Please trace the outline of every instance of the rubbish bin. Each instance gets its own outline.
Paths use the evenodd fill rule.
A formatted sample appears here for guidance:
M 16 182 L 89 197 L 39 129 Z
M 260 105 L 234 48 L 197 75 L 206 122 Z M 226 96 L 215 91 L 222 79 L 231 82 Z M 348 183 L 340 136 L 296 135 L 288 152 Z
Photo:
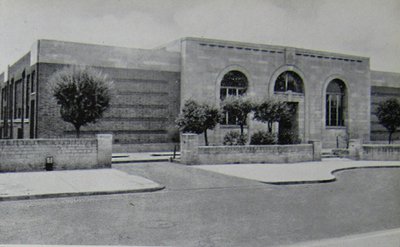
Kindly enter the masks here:
M 47 158 L 46 156 L 45 169 L 47 171 L 53 171 L 53 165 L 54 163 L 53 158 L 52 156 L 48 156 Z

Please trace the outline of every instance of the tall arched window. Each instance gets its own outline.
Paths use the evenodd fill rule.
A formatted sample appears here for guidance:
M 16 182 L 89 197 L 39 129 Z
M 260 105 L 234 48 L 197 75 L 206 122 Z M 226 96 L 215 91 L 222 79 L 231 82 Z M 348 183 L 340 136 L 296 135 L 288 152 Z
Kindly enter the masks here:
M 284 92 L 291 91 L 297 93 L 304 93 L 303 84 L 303 82 L 300 76 L 296 73 L 292 71 L 286 71 L 282 73 L 281 73 L 276 80 L 274 88 L 275 93 L 276 92 Z
M 233 70 L 225 74 L 221 82 L 220 94 L 220 98 L 221 100 L 225 99 L 228 95 L 234 95 L 232 96 L 243 95 L 247 91 L 247 87 L 248 83 L 247 78 L 243 73 L 239 71 Z
M 333 79 L 328 85 L 326 93 L 326 126 L 344 126 L 345 120 L 345 107 L 346 87 L 343 81 L 337 79 Z
M 248 81 L 246 76 L 241 72 L 236 70 L 232 70 L 225 74 L 221 82 L 220 91 L 220 100 L 222 101 L 228 96 L 238 96 L 243 95 L 246 93 L 248 85 Z M 223 119 L 222 124 L 229 125 L 236 125 L 236 116 L 232 115 L 233 114 L 226 113 L 224 120 Z

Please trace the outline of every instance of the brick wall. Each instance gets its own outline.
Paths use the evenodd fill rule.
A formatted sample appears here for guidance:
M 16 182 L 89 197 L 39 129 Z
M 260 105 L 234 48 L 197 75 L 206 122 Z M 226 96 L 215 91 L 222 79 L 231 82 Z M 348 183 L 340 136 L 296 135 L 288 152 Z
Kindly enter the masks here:
M 400 88 L 375 86 L 372 86 L 371 91 L 371 141 L 388 141 L 388 133 L 387 129 L 382 126 L 379 122 L 378 118 L 375 114 L 377 108 L 380 103 L 391 98 L 396 98 L 400 101 Z M 392 136 L 392 141 L 400 141 L 400 128 Z
M 86 169 L 95 168 L 102 168 L 111 167 L 111 149 L 112 135 L 98 135 L 96 139 L 36 139 L 32 140 L 28 139 L 18 140 L 0 140 L 0 172 L 31 171 L 36 171 L 45 170 L 45 165 L 46 157 L 53 156 L 54 166 L 54 170 Z
M 180 80 L 179 73 L 173 72 L 115 68 L 104 68 L 94 67 L 107 75 L 114 83 L 114 95 L 111 102 L 111 106 L 104 114 L 103 118 L 96 123 L 82 127 L 81 132 L 82 136 L 89 137 L 97 133 L 112 133 L 114 136 L 114 144 L 168 143 L 171 142 L 171 130 L 175 129 L 175 125 L 174 121 L 179 112 L 180 84 Z M 39 97 L 39 109 L 38 136 L 43 138 L 66 137 L 72 137 L 76 134 L 72 125 L 63 121 L 59 113 L 59 108 L 52 97 L 47 84 L 50 76 L 58 70 L 62 69 L 66 65 L 58 64 L 40 64 L 39 69 L 40 82 Z M 158 145 L 160 148 L 164 145 Z M 137 149 L 133 149 L 129 151 L 134 151 Z
M 400 101 L 400 73 L 385 72 L 377 71 L 371 71 L 371 142 L 387 142 L 388 138 L 388 134 L 386 129 L 381 125 L 380 126 L 379 121 L 375 114 L 377 107 L 379 103 L 391 98 L 396 98 Z M 400 142 L 400 129 L 393 134 L 392 138 L 394 142 Z
M 0 133 L 0 138 L 18 138 L 18 132 L 20 132 L 21 138 L 29 138 L 29 117 L 26 113 L 27 109 L 27 105 L 29 105 L 31 100 L 36 100 L 36 95 L 30 93 L 30 90 L 26 96 L 26 89 L 29 83 L 28 84 L 27 78 L 31 79 L 31 74 L 35 67 L 30 65 L 30 61 L 31 53 L 29 52 L 7 68 L 6 75 L 7 73 L 7 78 L 3 77 L 0 81 L 0 87 L 8 91 L 9 93 L 7 99 L 1 99 L 4 101 L 2 105 L 6 110 L 5 122 L 0 123 L 0 127 L 3 127 L 3 133 Z M 6 79 L 8 83 L 4 82 Z M 9 87 L 6 87 L 7 83 Z

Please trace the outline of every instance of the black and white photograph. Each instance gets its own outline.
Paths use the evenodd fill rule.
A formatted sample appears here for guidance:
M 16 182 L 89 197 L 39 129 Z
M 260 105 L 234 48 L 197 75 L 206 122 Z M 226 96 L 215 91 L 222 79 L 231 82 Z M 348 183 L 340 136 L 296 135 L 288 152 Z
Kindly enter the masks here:
M 0 0 L 0 247 L 140 247 L 170 246 L 183 247 L 400 247 L 400 0 L 46 0 Z

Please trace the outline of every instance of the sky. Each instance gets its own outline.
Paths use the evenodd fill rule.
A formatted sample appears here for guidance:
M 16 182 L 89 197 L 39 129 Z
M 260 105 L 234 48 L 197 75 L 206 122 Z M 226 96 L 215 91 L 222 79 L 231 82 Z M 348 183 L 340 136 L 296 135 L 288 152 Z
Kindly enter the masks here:
M 36 39 L 50 39 L 128 47 L 150 49 L 183 37 L 199 37 L 295 47 L 370 57 L 372 70 L 400 72 L 400 0 L 33 0 L 0 0 L 0 73 L 27 53 Z

